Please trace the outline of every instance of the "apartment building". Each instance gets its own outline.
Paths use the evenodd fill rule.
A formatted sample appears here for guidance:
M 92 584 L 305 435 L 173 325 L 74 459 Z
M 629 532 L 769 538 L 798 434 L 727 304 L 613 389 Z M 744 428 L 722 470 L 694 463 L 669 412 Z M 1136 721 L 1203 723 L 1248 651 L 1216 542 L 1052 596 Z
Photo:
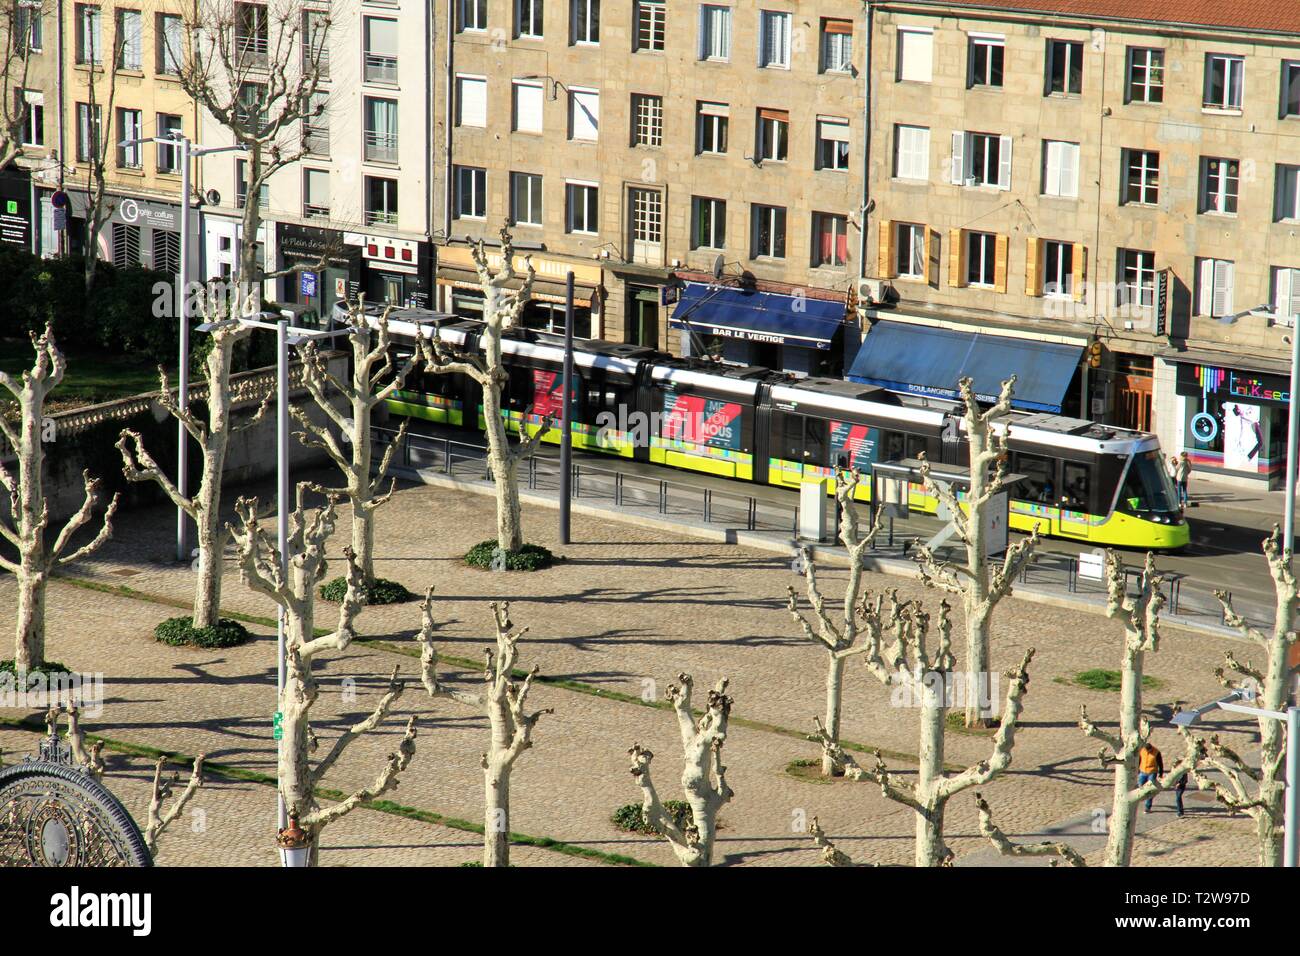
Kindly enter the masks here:
M 861 267 L 864 121 L 862 4 L 851 0 L 805 3 L 771 0 L 671 4 L 658 0 L 454 0 L 437 8 L 436 59 L 444 92 L 437 97 L 433 159 L 439 307 L 469 316 L 482 309 L 466 239 L 495 240 L 502 222 L 510 221 L 519 255 L 530 254 L 539 279 L 525 321 L 535 328 L 562 330 L 565 273 L 576 275 L 576 334 L 803 373 L 840 373 L 846 350 L 857 348 L 856 324 L 843 321 Z
M 873 113 L 869 228 L 875 254 L 867 275 L 869 331 L 849 377 L 923 395 L 945 395 L 950 363 L 935 358 L 961 354 L 992 389 L 999 371 L 1016 369 L 1021 407 L 1156 431 L 1167 455 L 1186 450 L 1196 466 L 1230 480 L 1278 482 L 1284 473 L 1289 348 L 1284 342 L 1300 309 L 1300 8 L 1289 0 L 1214 5 L 1188 0 L 882 0 L 874 6 L 871 76 Z
M 302 158 L 278 171 L 257 197 L 249 197 L 247 163 L 237 152 L 203 161 L 203 187 L 217 191 L 219 202 L 205 208 L 205 275 L 229 275 L 237 268 L 243 206 L 251 200 L 261 202 L 263 223 L 258 237 L 269 279 L 263 292 L 273 300 L 324 314 L 341 299 L 365 293 L 368 300 L 427 307 L 432 304 L 432 260 L 429 240 L 430 160 L 431 22 L 427 0 L 297 0 L 288 7 L 272 2 L 236 2 L 236 44 L 253 58 L 289 48 L 300 69 L 320 69 L 322 77 L 315 101 L 323 107 L 319 114 L 293 123 L 283 134 L 280 147 Z M 230 132 L 207 116 L 200 127 L 205 146 L 231 142 Z M 290 22 L 296 26 L 292 43 L 276 42 L 275 32 Z M 254 86 L 260 77 L 253 68 L 246 81 Z
M 42 230 L 40 193 L 33 179 L 57 184 L 58 137 L 60 128 L 56 115 L 58 65 L 55 21 L 51 7 L 36 0 L 21 0 L 4 10 L 0 24 L 5 44 L 4 93 L 13 99 L 11 116 L 24 115 L 18 145 L 19 153 L 11 167 L 0 171 L 0 246 L 15 246 L 30 251 L 40 251 L 43 231 L 50 244 L 47 253 L 54 254 L 53 231 L 48 220 Z

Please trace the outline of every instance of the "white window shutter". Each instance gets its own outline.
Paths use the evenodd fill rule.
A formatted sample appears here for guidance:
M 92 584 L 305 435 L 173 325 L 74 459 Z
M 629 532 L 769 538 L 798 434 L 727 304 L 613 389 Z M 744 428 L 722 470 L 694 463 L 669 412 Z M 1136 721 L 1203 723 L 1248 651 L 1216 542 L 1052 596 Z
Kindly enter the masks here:
M 954 184 L 963 185 L 966 177 L 966 166 L 964 154 L 965 150 L 966 134 L 962 132 L 953 132 L 952 137 L 952 153 L 951 158 L 950 181 Z
M 1286 317 L 1292 314 L 1292 293 L 1293 287 L 1292 270 L 1288 268 L 1279 268 L 1274 270 L 1274 311 L 1278 317 Z
M 1064 143 L 1060 144 L 1060 196 L 1077 197 L 1078 193 L 1078 181 L 1079 147 L 1073 144 Z
M 1199 266 L 1198 283 L 1199 287 L 1197 312 L 1201 315 L 1212 315 L 1214 280 L 1214 259 L 1205 258 L 1200 260 Z
M 539 132 L 543 131 L 543 89 L 539 84 L 516 83 L 514 87 L 515 95 L 515 128 L 522 131 Z
M 458 77 L 460 125 L 470 127 L 486 127 L 486 80 L 472 77 Z
M 1057 196 L 1061 194 L 1061 157 L 1060 142 L 1048 141 L 1046 145 L 1044 184 L 1044 193 L 1048 195 Z
M 1008 136 L 1001 136 L 1000 140 L 999 155 L 1000 160 L 999 167 L 999 188 L 1003 190 L 1009 190 L 1011 186 L 1012 162 L 1012 139 Z
M 1233 291 L 1234 265 L 1231 261 L 1218 260 L 1215 265 L 1214 280 L 1214 307 L 1216 316 L 1225 316 L 1233 313 Z

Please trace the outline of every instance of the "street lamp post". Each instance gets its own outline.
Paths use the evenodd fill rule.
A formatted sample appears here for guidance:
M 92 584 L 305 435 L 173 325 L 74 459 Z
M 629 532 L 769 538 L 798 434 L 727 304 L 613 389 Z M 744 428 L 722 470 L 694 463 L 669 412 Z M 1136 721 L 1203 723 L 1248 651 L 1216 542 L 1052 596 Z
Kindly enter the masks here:
M 1296 394 L 1297 382 L 1300 382 L 1300 328 L 1293 328 L 1290 336 L 1292 348 L 1289 394 L 1287 465 L 1287 472 L 1285 486 L 1285 507 L 1284 546 L 1288 551 L 1293 548 L 1295 525 L 1295 503 L 1297 472 L 1297 449 L 1300 442 L 1300 411 L 1297 407 Z
M 193 143 L 182 134 L 164 137 L 158 136 L 126 140 L 118 144 L 125 147 L 152 143 L 176 149 L 180 169 L 181 185 L 179 254 L 174 301 L 179 328 L 178 408 L 188 408 L 190 352 L 189 330 L 186 297 L 188 276 L 191 205 L 191 160 L 210 154 L 233 151 L 246 151 L 247 147 L 241 144 L 218 147 L 203 147 Z M 176 488 L 182 498 L 188 493 L 188 433 L 183 422 L 178 421 L 178 451 Z M 176 557 L 178 561 L 189 560 L 187 514 L 178 506 L 176 536 Z

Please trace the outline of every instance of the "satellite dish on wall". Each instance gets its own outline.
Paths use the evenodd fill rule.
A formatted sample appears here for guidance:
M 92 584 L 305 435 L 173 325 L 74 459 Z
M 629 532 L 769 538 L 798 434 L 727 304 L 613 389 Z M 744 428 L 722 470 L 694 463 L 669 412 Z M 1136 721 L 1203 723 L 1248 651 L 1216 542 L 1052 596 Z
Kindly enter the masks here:
M 204 195 L 204 198 L 207 204 L 214 206 L 219 206 L 221 202 L 221 194 L 215 189 L 208 189 Z
M 725 264 L 725 260 L 723 254 L 718 254 L 713 261 L 712 274 L 715 281 L 720 280 L 722 277 Z

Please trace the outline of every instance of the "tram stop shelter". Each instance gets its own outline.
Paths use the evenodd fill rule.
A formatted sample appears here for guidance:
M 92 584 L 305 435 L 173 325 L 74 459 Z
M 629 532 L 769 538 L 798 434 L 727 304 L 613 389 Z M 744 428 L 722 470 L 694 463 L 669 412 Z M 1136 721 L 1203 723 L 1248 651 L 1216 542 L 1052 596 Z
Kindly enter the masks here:
M 910 485 L 922 483 L 921 471 L 922 460 L 906 458 L 871 464 L 871 488 L 873 508 L 890 520 L 890 541 L 894 535 L 892 525 L 895 517 L 904 518 L 910 513 Z M 1003 489 L 991 501 L 985 517 L 984 538 L 988 555 L 1005 553 L 1008 542 L 1009 492 L 1025 475 L 1009 473 L 1003 476 Z M 970 467 L 943 463 L 929 462 L 931 481 L 956 493 L 970 490 Z M 924 546 L 932 550 L 946 544 L 957 531 L 945 503 L 940 499 L 937 516 L 946 523 Z

